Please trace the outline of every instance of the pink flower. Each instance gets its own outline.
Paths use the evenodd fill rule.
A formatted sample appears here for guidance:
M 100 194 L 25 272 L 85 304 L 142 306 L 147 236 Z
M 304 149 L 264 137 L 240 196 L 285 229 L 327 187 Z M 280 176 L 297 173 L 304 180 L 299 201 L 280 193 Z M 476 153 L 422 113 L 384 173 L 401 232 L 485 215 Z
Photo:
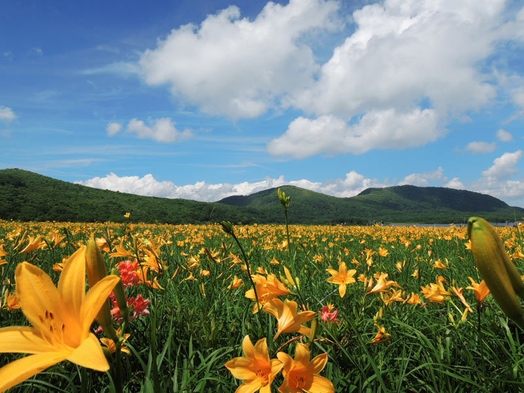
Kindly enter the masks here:
M 139 269 L 139 265 L 138 261 L 133 262 L 128 260 L 117 263 L 117 269 L 119 272 L 124 288 L 138 284 L 140 281 L 140 277 L 138 273 L 137 274 L 137 269 Z
M 140 293 L 138 296 L 134 297 L 126 298 L 127 303 L 129 310 L 129 321 L 136 319 L 144 315 L 149 315 L 148 307 L 150 304 L 150 299 L 144 299 Z M 110 298 L 112 303 L 112 307 L 111 314 L 114 319 L 121 323 L 123 319 L 121 315 L 121 311 L 115 296 L 112 291 Z
M 330 322 L 341 323 L 338 319 L 338 310 L 336 310 L 332 311 L 333 307 L 328 305 L 324 306 L 320 312 L 321 316 L 323 322 Z
M 150 303 L 150 299 L 144 299 L 140 293 L 137 297 L 131 297 L 128 301 L 128 305 L 131 309 L 131 320 L 138 318 L 144 315 L 149 315 L 149 310 L 147 309 Z

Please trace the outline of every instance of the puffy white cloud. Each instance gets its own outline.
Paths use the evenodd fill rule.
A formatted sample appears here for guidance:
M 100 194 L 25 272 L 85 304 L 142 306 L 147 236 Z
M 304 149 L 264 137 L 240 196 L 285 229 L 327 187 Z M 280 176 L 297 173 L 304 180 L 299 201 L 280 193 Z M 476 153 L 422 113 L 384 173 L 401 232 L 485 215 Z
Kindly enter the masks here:
M 146 125 L 143 120 L 133 119 L 128 123 L 126 130 L 129 132 L 134 133 L 141 139 L 152 139 L 159 142 L 170 143 L 183 140 L 189 138 L 193 135 L 191 130 L 187 129 L 183 131 L 178 131 L 170 118 L 161 118 L 149 121 L 150 125 Z
M 469 151 L 473 153 L 488 153 L 493 152 L 496 148 L 496 143 L 490 143 L 479 141 L 473 141 L 475 142 L 471 142 L 466 146 L 465 150 Z
M 283 177 L 272 179 L 268 178 L 263 181 L 251 183 L 247 182 L 236 184 L 225 183 L 211 184 L 201 181 L 194 184 L 179 186 L 170 181 L 158 181 L 150 173 L 142 177 L 136 176 L 126 176 L 120 177 L 113 173 L 111 173 L 105 177 L 97 177 L 84 181 L 79 181 L 75 183 L 91 187 L 146 196 L 153 196 L 169 198 L 178 198 L 202 201 L 216 201 L 232 195 L 248 195 L 256 192 L 286 184 Z
M 408 147 L 419 146 L 435 140 L 446 131 L 439 126 L 437 113 L 433 110 L 416 108 L 410 111 L 399 113 L 392 109 L 377 111 L 373 110 L 362 116 L 356 124 L 349 124 L 344 120 L 332 115 L 326 115 L 313 119 L 301 117 L 294 120 L 283 135 L 269 142 L 267 146 L 268 152 L 273 155 L 285 155 L 295 158 L 303 158 L 320 153 L 333 154 L 348 153 L 361 154 L 373 149 L 400 149 Z
M 502 156 L 495 159 L 492 166 L 488 169 L 482 172 L 483 176 L 486 178 L 500 180 L 506 179 L 518 172 L 518 168 L 515 167 L 522 157 L 523 153 L 522 149 L 511 153 L 504 153 Z
M 166 39 L 159 41 L 156 49 L 146 51 L 139 60 L 143 76 L 150 85 L 170 84 L 173 94 L 199 106 L 204 113 L 225 115 L 232 118 L 247 118 L 259 116 L 278 103 L 283 96 L 302 89 L 313 82 L 313 76 L 317 68 L 312 50 L 300 41 L 301 37 L 317 29 L 326 29 L 334 27 L 333 15 L 338 6 L 335 1 L 311 0 L 291 0 L 286 6 L 269 2 L 253 21 L 241 17 L 239 7 L 232 6 L 206 18 L 199 26 L 185 25 L 172 31 Z
M 332 113 L 346 117 L 381 108 L 409 108 L 425 99 L 443 115 L 450 110 L 461 111 L 481 107 L 495 96 L 495 90 L 478 68 L 478 62 L 491 54 L 499 37 L 496 32 L 504 6 L 504 0 L 488 1 L 407 1 L 388 0 L 361 8 L 353 14 L 357 29 L 344 43 L 335 49 L 332 57 L 322 68 L 318 84 L 296 97 L 295 105 L 306 110 L 319 114 Z
M 255 182 L 244 182 L 236 184 L 226 183 L 209 184 L 203 181 L 199 181 L 194 184 L 179 186 L 170 181 L 158 181 L 150 173 L 142 177 L 136 176 L 121 176 L 111 173 L 104 177 L 97 177 L 84 181 L 79 181 L 75 183 L 97 188 L 146 196 L 153 196 L 169 198 L 178 198 L 210 202 L 217 201 L 230 196 L 239 195 L 249 195 L 261 191 L 286 185 L 291 185 L 317 192 L 339 197 L 351 197 L 370 187 L 384 187 L 392 184 L 385 182 L 381 182 L 376 179 L 369 179 L 354 171 L 347 173 L 345 179 L 338 179 L 325 182 L 312 182 L 306 179 L 286 181 L 283 175 L 275 179 L 269 177 L 261 181 Z
M 500 141 L 505 142 L 509 142 L 513 140 L 513 135 L 509 132 L 503 129 L 499 129 L 497 132 L 497 137 Z
M 524 178 L 516 179 L 512 178 L 520 171 L 517 166 L 523 155 L 523 150 L 518 150 L 512 153 L 507 152 L 493 161 L 493 165 L 482 173 L 482 177 L 470 185 L 470 188 L 475 191 L 491 195 L 505 201 L 510 204 L 515 204 L 524 208 Z
M 514 21 L 504 24 L 502 16 L 505 5 L 504 0 L 474 2 L 468 1 L 448 2 L 387 0 L 361 8 L 353 14 L 356 29 L 341 46 L 336 47 L 331 58 L 322 66 L 317 82 L 295 94 L 290 92 L 289 103 L 295 107 L 318 116 L 315 120 L 299 118 L 292 122 L 284 135 L 270 142 L 267 150 L 272 154 L 301 158 L 316 154 L 358 153 L 379 148 L 401 148 L 420 145 L 437 139 L 445 134 L 443 128 L 451 116 L 463 116 L 467 111 L 479 109 L 496 97 L 497 91 L 490 73 L 485 73 L 478 64 L 493 54 L 500 40 L 514 38 L 516 33 L 506 27 Z M 394 128 L 395 124 L 405 123 L 406 114 L 431 115 L 423 119 L 430 124 Z M 376 120 L 376 114 L 387 113 L 393 127 L 377 127 L 364 122 Z M 519 105 L 519 90 L 512 93 L 513 100 Z M 351 124 L 356 121 L 360 127 L 344 125 L 343 120 Z
M 291 185 L 332 196 L 339 197 L 353 197 L 368 188 L 379 188 L 397 185 L 412 185 L 424 187 L 430 186 L 445 187 L 481 192 L 524 207 L 524 180 L 501 179 L 491 176 L 485 176 L 474 182 L 465 185 L 459 178 L 455 177 L 450 180 L 445 176 L 443 168 L 440 167 L 433 171 L 421 173 L 413 173 L 404 177 L 400 182 L 368 178 L 364 175 L 354 171 L 347 172 L 345 177 L 321 182 L 313 182 L 307 179 L 293 180 L 288 181 L 282 176 L 275 178 L 269 178 L 256 182 L 244 182 L 236 184 L 226 183 L 219 183 L 211 184 L 201 181 L 191 184 L 179 186 L 170 181 L 158 181 L 150 173 L 142 177 L 136 176 L 126 176 L 120 177 L 113 173 L 103 177 L 97 177 L 76 183 L 92 187 L 141 195 L 171 198 L 179 198 L 209 202 L 217 201 L 229 196 L 238 195 L 249 195 L 260 191 L 285 185 Z M 502 165 L 499 161 L 495 160 L 498 165 Z
M 114 122 L 110 122 L 107 127 L 106 129 L 109 136 L 113 136 L 120 132 L 122 129 L 122 124 L 120 123 Z
M 255 19 L 241 18 L 240 8 L 232 6 L 208 17 L 199 25 L 186 25 L 175 29 L 165 38 L 158 41 L 157 47 L 143 52 L 139 64 L 141 74 L 149 85 L 169 84 L 174 95 L 182 101 L 198 106 L 205 113 L 227 116 L 234 119 L 260 116 L 270 108 L 303 110 L 304 115 L 291 122 L 285 134 L 271 142 L 266 149 L 272 154 L 301 158 L 317 154 L 361 153 L 373 149 L 403 148 L 431 142 L 444 135 L 446 124 L 454 117 L 467 116 L 468 111 L 477 110 L 488 104 L 499 94 L 512 100 L 515 105 L 524 107 L 523 84 L 497 84 L 502 81 L 521 77 L 495 70 L 496 51 L 501 42 L 522 40 L 522 9 L 514 15 L 506 11 L 506 0 L 409 1 L 387 0 L 368 5 L 354 12 L 352 18 L 354 28 L 341 45 L 334 47 L 332 57 L 323 64 L 319 63 L 311 32 L 340 28 L 338 2 L 318 0 L 292 0 L 286 5 L 268 3 Z M 405 123 L 406 117 L 414 114 L 429 124 L 395 129 L 395 125 Z M 392 121 L 393 128 L 380 125 L 380 116 Z
M 0 106 L 0 121 L 4 121 L 6 122 L 14 120 L 16 117 L 16 116 L 12 109 L 8 107 Z
M 458 177 L 455 177 L 443 185 L 445 186 L 444 187 L 462 190 L 466 189 L 466 187 L 463 183 Z
M 420 173 L 414 173 L 406 176 L 403 180 L 398 183 L 398 185 L 406 185 L 406 184 L 424 187 L 429 186 L 435 182 L 440 184 L 447 179 L 444 175 L 444 171 L 442 167 L 439 167 L 438 169 L 432 172 Z

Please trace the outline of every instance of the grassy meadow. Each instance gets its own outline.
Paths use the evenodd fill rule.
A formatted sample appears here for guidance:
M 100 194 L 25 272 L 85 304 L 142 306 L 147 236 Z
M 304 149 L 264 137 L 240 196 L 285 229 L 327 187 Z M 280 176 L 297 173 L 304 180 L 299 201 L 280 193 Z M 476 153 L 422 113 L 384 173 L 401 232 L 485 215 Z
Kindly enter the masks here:
M 317 373 L 332 382 L 335 392 L 516 392 L 524 390 L 524 334 L 503 313 L 490 294 L 482 300 L 483 292 L 475 285 L 482 281 L 470 251 L 466 227 L 363 226 L 207 225 L 32 223 L 1 221 L 0 226 L 0 327 L 29 325 L 15 298 L 15 268 L 24 260 L 41 268 L 57 283 L 65 260 L 94 235 L 109 271 L 118 272 L 127 283 L 125 290 L 131 310 L 126 323 L 115 310 L 113 324 L 121 340 L 117 350 L 112 342 L 102 340 L 112 369 L 104 373 L 63 361 L 12 388 L 11 392 L 233 392 L 242 384 L 225 365 L 234 359 L 243 356 L 242 343 L 247 335 L 254 344 L 265 337 L 270 359 L 294 357 L 298 347 L 308 349 L 311 359 L 327 353 L 327 364 Z M 511 258 L 522 273 L 523 251 L 522 227 L 498 227 L 498 231 Z M 296 305 L 305 322 L 287 328 L 265 304 Z M 0 367 L 26 355 L 4 353 L 0 357 Z M 275 393 L 285 380 L 280 371 L 274 375 L 271 391 Z M 95 322 L 91 328 L 101 340 L 106 336 Z M 258 290 L 254 298 L 253 283 Z

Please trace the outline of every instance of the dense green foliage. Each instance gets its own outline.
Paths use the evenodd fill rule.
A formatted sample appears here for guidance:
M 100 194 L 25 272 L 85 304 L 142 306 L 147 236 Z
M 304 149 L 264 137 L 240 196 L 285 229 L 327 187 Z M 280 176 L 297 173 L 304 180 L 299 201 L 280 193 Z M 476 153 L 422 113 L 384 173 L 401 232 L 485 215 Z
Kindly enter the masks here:
M 0 170 L 0 219 L 27 221 L 125 222 L 124 213 L 131 212 L 131 222 L 182 224 L 228 221 L 246 223 L 284 223 L 276 189 L 265 190 L 248 196 L 236 196 L 212 203 L 198 202 L 189 200 L 148 197 L 97 189 L 61 181 L 19 169 Z M 295 224 L 367 224 L 375 222 L 398 223 L 463 223 L 472 215 L 482 216 L 491 221 L 502 222 L 520 220 L 524 214 L 524 209 L 509 206 L 496 198 L 473 192 L 431 187 L 398 186 L 380 189 L 369 189 L 352 198 L 338 198 L 291 186 L 281 187 L 292 198 L 293 207 L 289 215 L 289 222 Z

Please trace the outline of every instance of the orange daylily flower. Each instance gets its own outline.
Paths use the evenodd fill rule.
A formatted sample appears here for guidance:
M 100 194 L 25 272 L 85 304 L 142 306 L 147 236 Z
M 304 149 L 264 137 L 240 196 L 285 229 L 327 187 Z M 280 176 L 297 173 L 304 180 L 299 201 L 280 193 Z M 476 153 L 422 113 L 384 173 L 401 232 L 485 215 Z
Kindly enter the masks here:
M 29 243 L 25 248 L 20 251 L 20 253 L 28 253 L 35 250 L 47 247 L 47 243 L 43 240 L 45 236 L 39 235 L 33 239 L 31 236 L 29 239 Z
M 394 281 L 387 281 L 388 273 L 381 273 L 378 278 L 377 282 L 373 288 L 367 292 L 369 294 L 382 292 L 386 292 L 391 286 L 400 287 L 399 284 Z
M 412 292 L 408 298 L 407 297 L 406 303 L 411 305 L 420 304 L 422 303 L 422 301 L 419 294 L 416 294 Z
M 236 378 L 245 381 L 236 389 L 236 393 L 252 393 L 258 391 L 262 393 L 271 393 L 271 385 L 275 377 L 280 371 L 284 365 L 279 359 L 270 359 L 268 349 L 266 338 L 260 339 L 254 346 L 247 334 L 243 340 L 242 346 L 244 354 L 244 357 L 237 357 L 227 362 L 225 366 L 232 374 Z
M 256 289 L 256 294 L 258 297 L 258 304 L 253 288 L 245 292 L 245 297 L 246 297 L 256 302 L 253 308 L 253 313 L 255 313 L 267 303 L 278 296 L 286 296 L 293 293 L 273 274 L 268 274 L 267 277 L 258 274 L 252 276 Z
M 391 338 L 391 334 L 387 332 L 385 327 L 384 326 L 380 326 L 377 324 L 374 325 L 377 327 L 378 331 L 376 335 L 370 342 L 370 344 L 379 344 L 390 340 Z
M 311 329 L 302 325 L 307 322 L 315 318 L 316 314 L 314 311 L 309 311 L 297 312 L 298 308 L 298 304 L 294 301 L 285 300 L 284 302 L 276 297 L 264 305 L 263 310 L 264 311 L 274 316 L 277 320 L 277 332 L 273 339 L 275 340 L 283 333 L 299 332 L 302 334 L 309 336 Z
M 7 310 L 11 311 L 20 308 L 20 305 L 16 296 L 16 294 L 10 294 L 8 289 L 7 288 L 4 294 L 4 306 Z
M 283 363 L 283 371 L 284 381 L 278 390 L 282 393 L 334 393 L 335 391 L 333 384 L 330 380 L 322 376 L 318 375 L 326 366 L 328 359 L 327 353 L 321 354 L 310 360 L 310 351 L 307 346 L 301 343 L 297 343 L 295 357 L 294 359 L 286 353 L 280 351 L 277 355 L 278 359 Z
M 47 274 L 39 268 L 29 263 L 23 262 L 17 266 L 15 274 L 16 280 L 16 294 L 22 310 L 32 326 L 14 326 L 0 329 L 0 353 L 28 353 L 32 355 L 13 361 L 0 369 L 0 391 L 5 391 L 53 365 L 65 360 L 99 371 L 109 371 L 109 366 L 98 340 L 94 334 L 90 333 L 90 327 L 101 307 L 105 304 L 110 293 L 120 279 L 114 275 L 106 277 L 90 288 L 89 293 L 85 293 L 86 279 L 85 246 L 73 254 L 67 262 L 61 275 L 57 288 Z
M 421 288 L 424 295 L 430 302 L 434 302 L 441 303 L 447 300 L 447 298 L 452 295 L 445 289 L 441 280 L 437 280 L 437 283 L 431 283 Z
M 441 259 L 439 259 L 434 262 L 434 268 L 441 269 L 447 269 L 447 266 L 443 263 Z
M 116 251 L 110 254 L 111 259 L 112 258 L 119 257 L 129 258 L 133 258 L 135 257 L 133 253 L 126 250 L 123 243 L 123 240 L 121 240 L 120 245 L 115 245 L 115 247 L 114 247 Z
M 228 289 L 232 290 L 238 288 L 243 285 L 243 280 L 241 279 L 236 275 L 235 275 L 232 282 L 229 286 Z
M 476 299 L 478 303 L 482 303 L 487 296 L 489 295 L 490 291 L 484 280 L 483 279 L 480 283 L 476 283 L 476 281 L 471 277 L 469 277 L 469 281 L 470 280 L 472 285 L 465 288 L 475 291 L 474 292 L 476 297 Z
M 339 285 L 339 291 L 340 297 L 344 297 L 346 293 L 346 288 L 347 284 L 355 283 L 356 281 L 354 277 L 356 273 L 356 269 L 347 270 L 346 262 L 342 262 L 339 267 L 338 271 L 331 268 L 327 268 L 326 271 L 330 273 L 333 277 L 328 278 L 327 282 L 337 285 Z
M 384 294 L 382 297 L 382 299 L 386 306 L 389 306 L 391 303 L 396 302 L 405 302 L 405 300 L 403 297 L 403 293 L 401 289 L 397 290 L 393 290 Z
M 385 257 L 389 255 L 389 251 L 385 248 L 381 247 L 379 247 L 378 251 L 378 255 L 381 257 Z

